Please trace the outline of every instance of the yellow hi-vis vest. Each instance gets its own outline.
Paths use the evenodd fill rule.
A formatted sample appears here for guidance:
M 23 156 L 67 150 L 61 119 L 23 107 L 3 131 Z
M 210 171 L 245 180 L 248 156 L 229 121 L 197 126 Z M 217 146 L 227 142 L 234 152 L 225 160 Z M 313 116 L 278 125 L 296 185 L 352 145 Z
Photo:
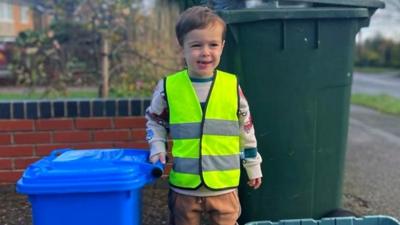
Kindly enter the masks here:
M 212 85 L 210 89 L 204 112 L 203 112 L 201 106 L 186 69 L 175 74 L 166 77 L 165 84 L 165 90 L 169 111 L 170 134 L 173 141 L 172 151 L 173 159 L 173 167 L 169 175 L 169 181 L 172 186 L 185 189 L 197 189 L 203 184 L 210 189 L 215 190 L 221 190 L 239 186 L 240 168 L 240 156 L 238 107 L 239 103 L 237 78 L 233 75 L 221 71 L 217 71 Z

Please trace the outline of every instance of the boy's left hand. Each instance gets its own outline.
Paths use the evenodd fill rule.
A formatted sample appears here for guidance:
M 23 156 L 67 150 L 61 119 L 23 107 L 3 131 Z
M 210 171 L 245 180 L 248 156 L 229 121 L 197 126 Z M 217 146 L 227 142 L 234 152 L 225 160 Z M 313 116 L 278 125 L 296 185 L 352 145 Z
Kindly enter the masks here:
M 251 179 L 248 181 L 248 184 L 249 186 L 255 188 L 253 189 L 257 189 L 261 186 L 262 180 L 260 176 L 259 178 Z

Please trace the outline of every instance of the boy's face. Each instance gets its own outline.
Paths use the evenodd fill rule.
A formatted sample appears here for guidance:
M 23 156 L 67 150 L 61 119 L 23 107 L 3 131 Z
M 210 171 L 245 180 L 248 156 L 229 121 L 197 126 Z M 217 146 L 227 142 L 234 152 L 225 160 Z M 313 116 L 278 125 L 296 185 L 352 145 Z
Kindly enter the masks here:
M 222 39 L 223 30 L 223 26 L 219 22 L 202 29 L 197 29 L 193 30 L 186 34 L 183 43 L 182 49 L 183 53 L 188 69 L 189 75 L 192 76 L 204 77 L 208 77 L 212 76 L 215 69 L 218 65 L 220 61 L 220 57 L 222 53 L 224 42 Z

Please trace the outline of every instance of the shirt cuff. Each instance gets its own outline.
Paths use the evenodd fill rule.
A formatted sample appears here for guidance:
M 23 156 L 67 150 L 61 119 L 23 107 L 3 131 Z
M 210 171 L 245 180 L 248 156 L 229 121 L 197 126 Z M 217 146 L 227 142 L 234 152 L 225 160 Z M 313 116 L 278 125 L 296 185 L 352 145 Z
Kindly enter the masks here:
M 249 167 L 247 167 L 245 168 L 249 179 L 251 180 L 252 179 L 258 178 L 262 177 L 261 165 L 259 164 L 255 165 L 253 165 Z
M 257 152 L 257 156 L 253 158 L 250 158 L 243 160 L 243 166 L 245 169 L 249 179 L 253 179 L 257 178 L 262 177 L 261 163 L 262 161 L 261 155 L 258 153 Z
M 162 152 L 166 152 L 166 147 L 165 142 L 161 141 L 155 141 L 150 143 L 151 148 L 150 149 L 150 156 L 148 157 L 152 157 L 154 155 L 158 154 Z

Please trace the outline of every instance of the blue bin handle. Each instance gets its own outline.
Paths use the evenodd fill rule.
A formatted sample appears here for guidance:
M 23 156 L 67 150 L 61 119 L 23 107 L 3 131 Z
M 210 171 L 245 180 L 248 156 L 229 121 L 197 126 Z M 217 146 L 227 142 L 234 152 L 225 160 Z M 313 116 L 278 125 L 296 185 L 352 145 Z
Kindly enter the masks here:
M 153 177 L 157 178 L 161 177 L 163 173 L 165 168 L 165 164 L 161 163 L 161 161 L 158 161 L 152 165 L 155 167 L 152 169 L 151 173 Z

